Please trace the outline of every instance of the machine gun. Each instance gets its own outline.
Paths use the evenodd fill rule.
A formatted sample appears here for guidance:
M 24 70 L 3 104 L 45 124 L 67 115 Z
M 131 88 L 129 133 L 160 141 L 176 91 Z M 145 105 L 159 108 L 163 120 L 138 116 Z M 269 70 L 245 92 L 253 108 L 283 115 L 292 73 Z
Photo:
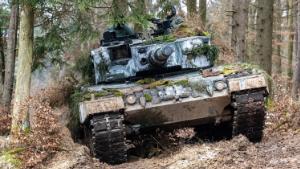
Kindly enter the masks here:
M 177 16 L 177 12 L 175 7 L 173 6 L 171 9 L 171 14 L 166 17 L 165 20 L 163 20 L 155 18 L 150 19 L 151 22 L 156 25 L 156 29 L 152 30 L 154 31 L 151 35 L 155 37 L 163 35 L 166 35 L 171 33 L 172 29 L 177 28 L 183 21 L 183 19 L 181 17 Z

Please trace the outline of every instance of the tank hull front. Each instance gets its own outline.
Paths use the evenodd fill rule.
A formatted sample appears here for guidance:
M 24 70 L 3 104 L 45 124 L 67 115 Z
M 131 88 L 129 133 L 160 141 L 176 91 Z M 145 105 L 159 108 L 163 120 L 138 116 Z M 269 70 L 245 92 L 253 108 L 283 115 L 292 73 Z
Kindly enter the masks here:
M 188 98 L 163 102 L 159 104 L 154 105 L 150 104 L 146 104 L 144 108 L 142 105 L 131 106 L 126 108 L 124 116 L 126 122 L 130 124 L 138 124 L 142 127 L 147 127 L 182 124 L 189 126 L 206 123 L 212 122 L 212 120 L 216 122 L 227 121 L 231 119 L 231 112 L 226 109 L 230 104 L 231 100 L 228 94 L 227 90 L 216 93 L 212 96 L 206 96 L 195 98 Z
M 259 74 L 255 75 L 248 75 L 240 77 L 227 77 L 220 75 L 204 77 L 197 72 L 187 74 L 160 79 L 146 84 L 139 84 L 144 82 L 117 84 L 111 84 L 94 86 L 87 89 L 89 92 L 90 99 L 79 103 L 80 123 L 87 123 L 91 117 L 98 114 L 109 114 L 113 112 L 121 112 L 124 116 L 124 124 L 130 126 L 137 126 L 140 128 L 144 128 L 160 126 L 178 125 L 182 126 L 193 126 L 212 122 L 217 123 L 223 122 L 231 120 L 233 115 L 232 106 L 233 100 L 232 95 L 237 92 L 253 90 L 267 87 L 266 81 L 263 75 Z

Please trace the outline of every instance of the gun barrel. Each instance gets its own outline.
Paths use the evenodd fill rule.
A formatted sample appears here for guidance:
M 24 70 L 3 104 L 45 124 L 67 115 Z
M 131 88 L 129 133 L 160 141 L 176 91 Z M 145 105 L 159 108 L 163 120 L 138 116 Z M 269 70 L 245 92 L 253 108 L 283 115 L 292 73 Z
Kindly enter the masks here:
M 163 66 L 174 51 L 172 47 L 168 46 L 166 46 L 161 48 L 160 48 L 156 50 L 150 54 L 149 59 L 150 63 L 154 66 Z

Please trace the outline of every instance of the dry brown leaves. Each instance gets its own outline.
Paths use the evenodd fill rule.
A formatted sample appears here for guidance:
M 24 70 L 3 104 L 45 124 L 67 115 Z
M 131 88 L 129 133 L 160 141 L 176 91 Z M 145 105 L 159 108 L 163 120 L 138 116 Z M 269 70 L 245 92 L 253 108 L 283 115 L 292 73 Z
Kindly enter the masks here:
M 19 158 L 22 160 L 24 168 L 38 168 L 46 160 L 50 158 L 57 152 L 61 150 L 61 139 L 60 130 L 62 126 L 59 125 L 58 116 L 57 118 L 52 107 L 62 105 L 66 100 L 70 87 L 61 86 L 59 87 L 53 87 L 43 90 L 34 96 L 28 99 L 22 106 L 25 111 L 28 106 L 30 114 L 30 131 L 23 132 L 16 136 L 18 141 L 15 145 L 16 146 L 24 148 L 24 151 L 18 154 Z
M 289 86 L 291 86 L 291 81 L 286 77 L 278 76 L 274 76 L 273 79 L 273 84 L 274 86 L 272 90 L 273 92 L 273 97 L 268 106 L 269 110 L 268 109 L 267 121 L 266 123 L 267 127 L 266 132 L 269 134 L 281 134 L 282 132 L 286 132 L 290 130 L 299 130 L 300 124 L 300 104 L 292 100 L 291 95 L 291 90 Z
M 9 133 L 11 124 L 11 117 L 7 110 L 3 107 L 0 106 L 0 135 L 5 135 Z

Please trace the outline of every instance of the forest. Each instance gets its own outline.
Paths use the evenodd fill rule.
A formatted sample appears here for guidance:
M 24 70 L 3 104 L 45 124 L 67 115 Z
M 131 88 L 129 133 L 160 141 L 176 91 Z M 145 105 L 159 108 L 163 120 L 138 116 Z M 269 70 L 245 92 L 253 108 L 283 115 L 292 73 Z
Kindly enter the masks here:
M 6 169 L 19 168 L 47 169 L 118 168 L 158 168 L 178 169 L 211 168 L 299 168 L 300 164 L 300 0 L 71 0 L 0 0 L 0 168 Z M 205 91 L 205 97 L 214 98 L 218 92 L 230 100 L 214 102 L 194 97 L 189 99 L 200 99 L 198 112 L 208 109 L 211 117 L 211 107 L 224 111 L 229 110 L 230 136 L 224 136 L 226 126 L 219 124 L 219 114 L 211 125 L 199 127 L 193 124 L 188 117 L 194 114 L 174 115 L 177 110 L 173 108 L 172 118 L 180 117 L 182 121 L 187 121 L 188 125 L 167 130 L 156 128 L 154 132 L 134 136 L 129 143 L 126 137 L 140 129 L 140 125 L 131 125 L 131 121 L 142 117 L 130 118 L 130 111 L 138 107 L 145 110 L 141 122 L 146 126 L 149 121 L 160 123 L 160 114 L 146 109 L 157 104 L 179 104 L 185 101 L 186 97 L 174 97 L 174 102 L 161 102 L 157 101 L 153 93 L 165 89 L 165 97 L 172 86 L 172 91 L 185 90 L 192 82 L 188 78 L 180 81 L 164 80 L 173 69 L 185 78 L 194 70 L 202 80 L 197 83 L 201 96 Z M 116 160 L 110 163 L 111 155 L 103 150 L 104 155 L 99 154 L 94 142 L 90 144 L 86 130 L 91 128 L 91 141 L 99 135 L 93 133 L 97 127 L 94 123 L 106 125 L 108 132 L 117 124 L 120 128 L 126 149 L 123 157 L 118 149 L 109 144 L 109 151 L 117 151 Z M 259 129 L 262 134 L 257 137 L 236 129 L 236 120 L 240 105 L 249 112 L 249 118 L 245 121 L 255 125 L 253 130 Z M 96 100 L 99 104 L 87 110 L 102 112 L 104 106 L 107 110 L 103 122 L 93 117 L 103 117 L 99 115 L 83 115 L 83 107 Z M 137 92 L 129 94 L 113 87 L 121 79 L 121 85 L 131 85 L 132 90 L 142 86 L 142 96 L 137 97 Z M 190 50 L 185 56 L 185 49 L 170 47 L 193 38 L 199 38 L 190 44 L 204 44 Z M 109 47 L 124 44 L 130 52 L 130 58 L 122 51 L 118 52 L 110 51 Z M 141 57 L 147 50 L 152 48 L 148 58 L 140 61 L 140 67 L 134 66 L 135 58 Z M 169 65 L 177 63 L 178 59 L 170 60 L 178 56 L 187 60 L 179 70 Z M 244 79 L 239 81 L 239 91 L 243 88 L 248 90 L 231 92 L 234 79 Z M 108 97 L 116 99 L 121 97 L 121 102 L 108 105 L 105 101 Z M 211 89 L 208 79 L 223 79 Z M 197 57 L 191 55 L 199 55 L 207 57 L 206 61 L 197 62 Z M 263 119 L 261 124 L 257 122 L 261 116 L 250 115 L 263 111 Z M 113 132 L 102 138 L 111 142 Z M 261 75 L 262 81 L 246 80 Z M 238 98 L 248 97 L 248 103 L 239 102 Z M 101 92 L 89 92 L 97 87 L 101 88 Z M 108 56 L 109 62 L 105 56 L 112 53 L 116 56 Z M 114 114 L 119 105 L 118 114 Z M 201 66 L 207 62 L 209 66 Z M 154 117 L 146 114 L 154 113 Z M 193 112 L 189 107 L 187 111 Z M 184 68 L 189 68 L 182 73 Z

